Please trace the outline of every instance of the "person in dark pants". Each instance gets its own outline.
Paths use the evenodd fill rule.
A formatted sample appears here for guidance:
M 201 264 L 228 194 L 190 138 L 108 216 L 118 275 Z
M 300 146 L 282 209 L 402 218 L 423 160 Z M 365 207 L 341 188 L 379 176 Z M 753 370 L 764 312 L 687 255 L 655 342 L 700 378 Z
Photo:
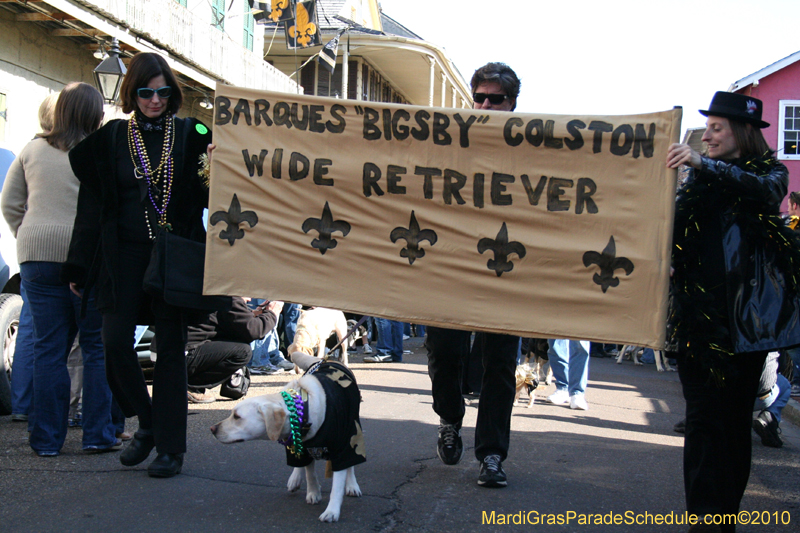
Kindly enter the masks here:
M 776 160 L 760 129 L 770 125 L 762 120 L 762 102 L 751 96 L 717 91 L 708 110 L 700 112 L 709 118 L 702 140 L 707 144 L 707 154 L 701 155 L 685 144 L 671 144 L 667 156 L 667 167 L 690 166 L 690 174 L 677 195 L 672 257 L 673 273 L 671 280 L 670 347 L 675 352 L 686 405 L 684 460 L 684 480 L 688 512 L 702 520 L 689 531 L 735 531 L 735 523 L 729 519 L 737 513 L 750 473 L 752 412 L 767 352 L 800 343 L 800 288 L 789 273 L 800 270 L 800 253 L 797 236 L 780 218 L 779 207 L 788 187 L 788 170 Z
M 164 230 L 189 240 L 204 242 L 203 211 L 208 202 L 208 181 L 203 178 L 204 160 L 213 150 L 209 128 L 195 119 L 175 117 L 182 105 L 181 86 L 165 59 L 157 53 L 139 53 L 132 58 L 119 93 L 123 112 L 132 114 L 129 120 L 112 120 L 80 143 L 68 153 L 71 165 L 80 182 L 77 211 L 68 256 L 61 273 L 62 281 L 69 282 L 73 292 L 90 294 L 95 287 L 97 307 L 103 315 L 102 336 L 109 385 L 126 417 L 138 416 L 139 428 L 131 442 L 120 454 L 120 462 L 127 467 L 142 463 L 156 447 L 157 457 L 146 469 L 151 477 L 171 477 L 181 472 L 186 446 L 187 420 L 185 345 L 188 312 L 164 301 L 163 297 L 149 295 L 141 288 L 157 234 Z M 159 336 L 158 356 L 153 375 L 153 394 L 151 398 L 133 346 L 136 324 L 153 324 Z
M 506 459 L 509 446 L 511 415 L 515 392 L 515 372 L 520 340 L 518 336 L 487 333 L 483 337 L 481 349 L 483 372 L 475 436 L 475 455 L 481 465 L 477 485 L 484 487 L 506 487 L 507 478 L 501 463 Z M 457 465 L 464 453 L 460 432 L 465 409 L 462 394 L 462 375 L 465 356 L 463 348 L 469 346 L 470 332 L 428 327 L 425 345 L 428 352 L 428 368 L 432 383 L 433 408 L 440 418 L 437 447 L 438 456 L 447 465 Z M 475 71 L 471 81 L 475 109 L 509 111 L 515 109 L 520 87 L 519 79 L 513 70 L 503 63 L 489 63 Z
M 229 309 L 221 310 L 205 315 L 203 319 L 188 326 L 186 350 L 186 361 L 188 381 L 188 402 L 193 403 L 212 403 L 216 398 L 204 390 L 225 383 L 219 392 L 221 396 L 237 399 L 243 396 L 237 383 L 226 383 L 233 379 L 250 379 L 246 366 L 252 356 L 250 343 L 263 337 L 275 327 L 283 306 L 283 302 L 266 302 L 252 311 L 242 297 L 232 297 L 232 303 Z

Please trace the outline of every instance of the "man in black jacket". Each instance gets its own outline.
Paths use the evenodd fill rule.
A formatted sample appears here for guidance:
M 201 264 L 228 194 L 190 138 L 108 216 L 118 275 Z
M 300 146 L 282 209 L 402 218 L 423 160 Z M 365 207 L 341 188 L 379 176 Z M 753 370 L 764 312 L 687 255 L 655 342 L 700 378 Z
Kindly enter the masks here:
M 238 399 L 246 394 L 246 387 L 242 388 L 242 383 L 249 382 L 249 372 L 246 367 L 252 356 L 250 345 L 252 341 L 262 338 L 275 327 L 283 306 L 283 302 L 266 302 L 252 311 L 242 297 L 233 297 L 231 308 L 226 311 L 217 311 L 205 316 L 202 321 L 189 325 L 187 334 L 186 359 L 188 378 L 188 402 L 193 403 L 210 403 L 216 401 L 213 393 L 206 393 L 206 389 L 222 384 L 219 395 L 233 399 Z

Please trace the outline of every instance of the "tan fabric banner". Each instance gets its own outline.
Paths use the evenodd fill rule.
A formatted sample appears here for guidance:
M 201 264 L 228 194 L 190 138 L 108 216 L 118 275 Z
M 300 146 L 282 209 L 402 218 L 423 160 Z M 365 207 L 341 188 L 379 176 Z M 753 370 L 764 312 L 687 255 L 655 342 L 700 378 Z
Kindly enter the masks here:
M 658 348 L 664 343 L 667 291 L 676 172 L 665 168 L 666 148 L 679 137 L 681 109 L 634 116 L 565 116 L 421 107 L 302 96 L 219 86 L 216 91 L 214 140 L 204 292 L 267 298 L 322 306 L 413 323 L 520 334 L 528 336 L 628 343 Z

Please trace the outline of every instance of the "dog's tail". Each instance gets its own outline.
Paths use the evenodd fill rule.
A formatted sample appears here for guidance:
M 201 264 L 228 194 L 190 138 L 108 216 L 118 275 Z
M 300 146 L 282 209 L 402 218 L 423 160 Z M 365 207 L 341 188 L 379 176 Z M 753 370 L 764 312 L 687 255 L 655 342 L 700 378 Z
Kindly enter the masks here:
M 321 359 L 317 357 L 309 355 L 303 352 L 296 351 L 291 354 L 291 359 L 293 363 L 303 371 L 305 371 Z

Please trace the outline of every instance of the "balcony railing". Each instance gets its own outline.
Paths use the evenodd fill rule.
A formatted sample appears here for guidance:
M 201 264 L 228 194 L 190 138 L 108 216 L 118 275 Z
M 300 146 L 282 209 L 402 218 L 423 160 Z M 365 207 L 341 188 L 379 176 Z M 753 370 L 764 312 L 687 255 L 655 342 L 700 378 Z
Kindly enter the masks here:
M 251 52 L 235 41 L 227 34 L 213 27 L 210 22 L 192 13 L 173 0 L 76 0 L 82 4 L 127 27 L 186 61 L 225 83 L 242 87 L 285 92 L 297 92 L 297 84 L 261 58 L 260 53 Z

